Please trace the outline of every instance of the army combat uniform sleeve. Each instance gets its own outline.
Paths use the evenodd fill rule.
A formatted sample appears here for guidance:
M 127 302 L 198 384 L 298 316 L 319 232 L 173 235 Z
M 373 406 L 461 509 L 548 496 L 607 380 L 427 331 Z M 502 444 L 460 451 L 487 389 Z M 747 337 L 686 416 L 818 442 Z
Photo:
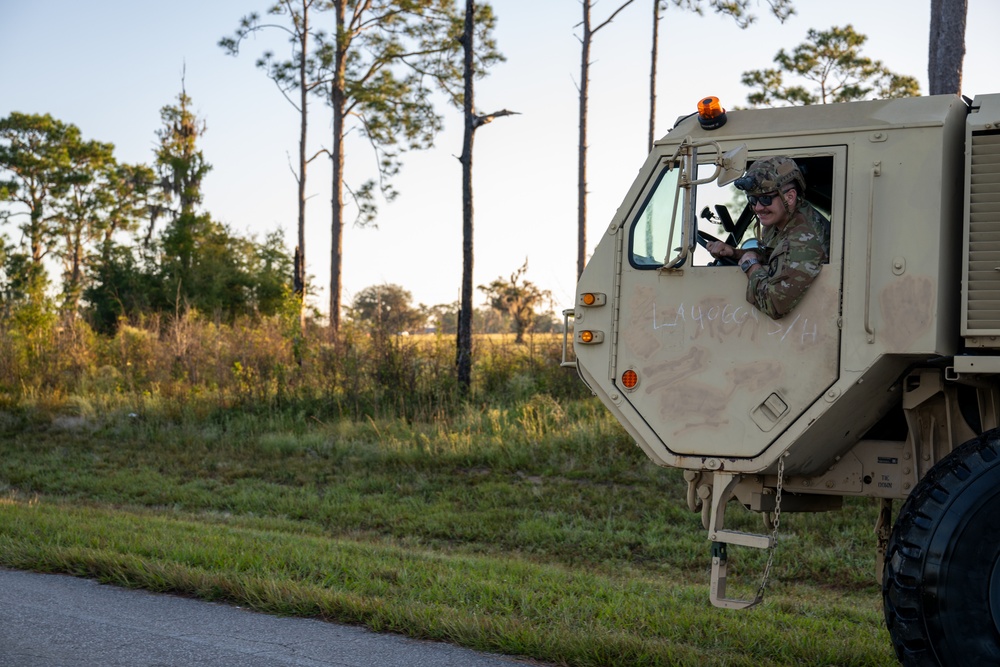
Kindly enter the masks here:
M 773 319 L 780 319 L 797 305 L 808 288 L 818 275 L 827 256 L 821 231 L 806 221 L 805 216 L 799 214 L 786 229 L 776 235 L 774 248 L 766 259 L 765 269 L 754 272 L 749 278 L 746 295 L 747 300 Z

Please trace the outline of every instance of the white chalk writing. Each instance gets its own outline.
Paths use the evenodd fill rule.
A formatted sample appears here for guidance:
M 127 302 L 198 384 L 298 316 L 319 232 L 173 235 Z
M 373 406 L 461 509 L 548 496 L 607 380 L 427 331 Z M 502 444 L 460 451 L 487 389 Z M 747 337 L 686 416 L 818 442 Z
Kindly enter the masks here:
M 720 308 L 717 304 L 704 308 L 700 305 L 694 305 L 687 307 L 682 303 L 678 306 L 672 319 L 657 323 L 656 303 L 653 302 L 653 330 L 669 327 L 675 327 L 679 323 L 683 324 L 690 320 L 704 330 L 706 323 L 718 320 L 726 324 L 743 324 L 749 316 L 758 321 L 758 313 L 755 309 L 740 305 L 726 304 Z
M 761 334 L 783 342 L 792 342 L 802 345 L 817 344 L 820 339 L 818 324 L 799 314 L 788 320 L 773 320 L 762 317 L 757 309 L 746 305 L 713 301 L 693 304 L 682 303 L 668 310 L 668 315 L 658 314 L 656 304 L 652 303 L 652 329 L 664 333 L 689 333 L 692 339 L 705 335 L 718 339 L 748 336 L 755 341 Z

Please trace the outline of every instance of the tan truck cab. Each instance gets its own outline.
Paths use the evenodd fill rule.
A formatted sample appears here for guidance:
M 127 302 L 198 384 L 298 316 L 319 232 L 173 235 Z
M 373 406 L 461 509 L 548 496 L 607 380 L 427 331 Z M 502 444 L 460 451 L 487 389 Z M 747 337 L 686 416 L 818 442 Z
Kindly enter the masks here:
M 1000 93 L 968 99 L 945 96 L 726 112 L 711 98 L 656 143 L 579 279 L 573 316 L 573 360 L 567 360 L 655 464 L 685 470 L 690 508 L 701 513 L 712 546 L 712 603 L 738 609 L 761 601 L 730 599 L 725 592 L 728 546 L 774 549 L 774 527 L 781 512 L 835 510 L 846 496 L 869 496 L 881 502 L 878 551 L 887 621 L 899 658 L 925 664 L 1000 664 L 1000 425 Z M 753 208 L 734 183 L 753 161 L 775 155 L 793 158 L 808 182 L 803 196 L 830 224 L 829 258 L 799 304 L 781 319 L 770 318 L 745 299 L 747 280 L 738 266 L 714 260 L 702 246 L 716 237 L 737 247 L 758 242 Z M 759 535 L 729 530 L 724 524 L 725 507 L 732 500 L 766 517 Z M 893 500 L 905 501 L 893 528 L 890 521 Z M 980 641 L 968 642 L 970 628 L 978 628 Z

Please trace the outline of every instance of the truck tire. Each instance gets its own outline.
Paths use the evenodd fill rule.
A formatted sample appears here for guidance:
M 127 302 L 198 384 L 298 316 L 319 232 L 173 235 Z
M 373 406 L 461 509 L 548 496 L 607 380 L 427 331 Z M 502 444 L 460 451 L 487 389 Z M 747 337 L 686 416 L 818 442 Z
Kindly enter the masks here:
M 1000 665 L 1000 430 L 994 429 L 960 446 L 934 466 L 907 497 L 893 528 L 886 554 L 882 590 L 885 619 L 897 657 L 905 665 L 935 666 L 940 665 Z

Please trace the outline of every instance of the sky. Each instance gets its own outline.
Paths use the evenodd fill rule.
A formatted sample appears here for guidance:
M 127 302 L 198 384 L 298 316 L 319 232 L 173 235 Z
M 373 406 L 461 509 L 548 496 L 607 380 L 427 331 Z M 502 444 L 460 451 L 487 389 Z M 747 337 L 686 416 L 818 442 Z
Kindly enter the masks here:
M 297 160 L 298 114 L 253 62 L 265 49 L 284 56 L 289 46 L 276 31 L 245 43 L 238 58 L 216 46 L 250 11 L 265 12 L 272 0 L 94 0 L 0 1 L 0 118 L 14 111 L 50 115 L 80 128 L 84 138 L 114 143 L 118 161 L 152 164 L 161 107 L 174 103 L 183 83 L 195 111 L 208 126 L 200 147 L 213 169 L 204 182 L 204 210 L 239 233 L 259 236 L 281 228 L 291 249 L 296 243 L 297 197 L 293 166 Z M 519 113 L 478 129 L 474 148 L 474 285 L 510 275 L 528 260 L 526 279 L 551 292 L 556 313 L 574 304 L 577 243 L 577 152 L 581 5 L 579 0 L 494 0 L 497 45 L 507 59 L 476 84 L 475 101 L 480 114 L 506 108 Z M 662 137 L 678 117 L 693 112 L 699 99 L 715 94 L 725 107 L 745 106 L 748 90 L 739 83 L 742 72 L 770 67 L 777 51 L 802 44 L 808 31 L 850 24 L 869 39 L 861 52 L 896 72 L 916 77 L 926 95 L 930 0 L 792 0 L 798 13 L 780 25 L 763 0 L 750 1 L 758 22 L 743 31 L 729 18 L 706 12 L 703 17 L 671 7 L 661 19 L 657 90 L 656 134 Z M 411 291 L 415 306 L 458 302 L 462 275 L 461 163 L 462 116 L 440 99 L 445 126 L 430 150 L 405 154 L 402 172 L 393 180 L 399 198 L 381 206 L 376 229 L 344 225 L 343 303 L 368 286 L 392 283 Z M 594 36 L 591 55 L 588 172 L 588 257 L 599 240 L 647 156 L 652 0 L 637 0 Z M 317 309 L 327 312 L 331 242 L 329 161 L 317 160 L 308 172 L 306 259 Z M 963 95 L 1000 92 L 1000 77 L 990 73 L 1000 58 L 1000 0 L 969 0 Z M 364 142 L 348 144 L 347 179 L 356 185 L 375 175 L 374 156 Z M 311 107 L 310 153 L 330 146 L 330 113 L 318 100 Z M 592 7 L 592 24 L 605 20 L 619 0 L 598 0 Z

